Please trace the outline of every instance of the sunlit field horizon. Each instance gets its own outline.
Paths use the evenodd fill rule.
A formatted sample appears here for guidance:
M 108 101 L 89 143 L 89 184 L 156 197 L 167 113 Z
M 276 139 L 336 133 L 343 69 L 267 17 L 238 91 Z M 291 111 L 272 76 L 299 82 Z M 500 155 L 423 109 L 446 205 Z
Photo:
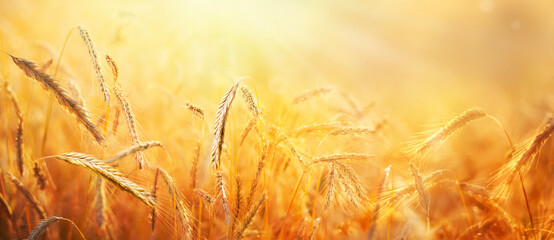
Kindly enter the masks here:
M 453 2 L 425 1 L 148 1 L 0 1 L 0 239 L 553 239 L 554 205 L 552 198 L 553 163 L 554 59 L 554 3 L 481 0 Z

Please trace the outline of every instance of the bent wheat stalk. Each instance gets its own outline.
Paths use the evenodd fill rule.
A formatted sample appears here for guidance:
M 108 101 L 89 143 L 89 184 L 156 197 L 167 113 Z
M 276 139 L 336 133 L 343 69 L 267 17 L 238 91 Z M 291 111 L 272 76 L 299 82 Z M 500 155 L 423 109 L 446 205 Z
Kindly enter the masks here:
M 66 221 L 70 223 L 76 228 L 80 235 L 82 239 L 86 239 L 81 231 L 74 222 L 69 219 L 61 217 L 53 216 L 51 217 L 46 219 L 41 222 L 33 231 L 28 238 L 30 240 L 36 240 L 40 238 L 46 231 L 49 226 L 59 221 Z
M 24 72 L 27 77 L 37 80 L 38 82 L 42 84 L 43 88 L 51 92 L 62 106 L 71 113 L 75 115 L 79 123 L 81 123 L 90 133 L 98 143 L 102 143 L 104 139 L 101 133 L 91 121 L 87 111 L 73 99 L 69 97 L 68 93 L 63 89 L 57 81 L 48 74 L 35 69 L 38 68 L 34 62 L 24 59 L 15 57 L 10 55 L 15 64 Z
M 95 158 L 81 153 L 70 152 L 72 153 L 66 153 L 59 155 L 53 156 L 58 159 L 74 165 L 86 168 L 94 172 L 113 184 L 123 190 L 129 193 L 150 207 L 154 207 L 156 204 L 154 200 L 150 195 L 147 190 L 141 187 L 135 183 L 126 178 L 117 170 Z
M 431 136 L 426 139 L 425 141 L 415 148 L 415 153 L 424 154 L 430 149 L 434 146 L 438 145 L 444 141 L 456 131 L 471 121 L 488 115 L 480 108 L 473 108 L 468 110 L 467 110 L 453 119 L 436 132 Z

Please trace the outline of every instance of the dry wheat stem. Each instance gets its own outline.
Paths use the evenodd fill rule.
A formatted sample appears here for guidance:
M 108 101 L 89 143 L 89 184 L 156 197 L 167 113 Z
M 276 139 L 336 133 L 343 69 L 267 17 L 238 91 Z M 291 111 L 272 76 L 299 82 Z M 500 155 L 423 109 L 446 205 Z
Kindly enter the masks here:
M 212 148 L 211 153 L 211 161 L 212 167 L 216 170 L 220 170 L 220 158 L 223 142 L 224 141 L 225 125 L 227 117 L 229 111 L 239 85 L 240 81 L 237 81 L 224 95 L 219 105 L 216 115 L 216 120 L 214 125 L 213 134 Z
M 43 87 L 53 93 L 57 99 L 60 104 L 67 110 L 75 115 L 79 123 L 81 123 L 91 134 L 98 143 L 101 143 L 104 139 L 100 132 L 91 121 L 87 111 L 73 99 L 69 97 L 67 92 L 63 89 L 61 87 L 58 82 L 49 75 L 43 72 L 38 71 L 34 62 L 24 59 L 11 56 L 14 62 L 28 77 L 36 80 L 41 83 Z
M 155 203 L 153 199 L 147 191 L 133 182 L 126 178 L 117 170 L 95 158 L 81 153 L 70 152 L 72 153 L 66 153 L 54 156 L 59 159 L 71 164 L 86 168 L 94 172 L 110 182 L 121 189 L 129 193 L 150 207 L 154 207 Z
M 96 47 L 87 29 L 84 28 L 84 26 L 77 26 L 81 37 L 85 43 L 88 49 L 95 72 L 97 76 L 97 80 L 99 84 L 104 97 L 104 101 L 109 104 L 110 93 L 106 86 L 106 85 L 102 69 L 101 64 L 99 60 L 98 52 Z

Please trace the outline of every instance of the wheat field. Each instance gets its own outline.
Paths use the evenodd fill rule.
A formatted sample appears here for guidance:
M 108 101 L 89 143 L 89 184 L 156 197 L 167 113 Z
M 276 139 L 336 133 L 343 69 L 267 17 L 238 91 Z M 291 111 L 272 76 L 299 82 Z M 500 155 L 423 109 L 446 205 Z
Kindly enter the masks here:
M 126 1 L 18 1 L 0 0 L 0 239 L 426 239 L 554 239 L 554 144 L 551 139 L 554 128 L 554 3 L 482 0 L 451 2 L 427 1 L 234 1 Z

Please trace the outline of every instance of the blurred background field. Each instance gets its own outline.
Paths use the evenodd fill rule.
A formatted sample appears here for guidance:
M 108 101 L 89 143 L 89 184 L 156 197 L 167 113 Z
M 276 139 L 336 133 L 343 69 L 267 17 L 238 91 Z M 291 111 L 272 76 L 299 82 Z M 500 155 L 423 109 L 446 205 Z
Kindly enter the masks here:
M 295 141 L 314 156 L 351 151 L 375 155 L 375 160 L 356 164 L 356 170 L 370 193 L 375 194 L 382 172 L 390 164 L 399 169 L 399 176 L 409 180 L 409 164 L 390 158 L 404 143 L 426 136 L 424 131 L 440 128 L 447 121 L 471 107 L 480 107 L 498 119 L 516 144 L 533 137 L 544 126 L 546 115 L 554 110 L 554 1 L 493 1 L 493 0 L 471 0 L 471 1 L 21 1 L 0 0 L 0 27 L 4 52 L 42 64 L 52 58 L 55 65 L 65 39 L 74 26 L 83 25 L 89 29 L 101 53 L 113 56 L 121 71 L 119 79 L 132 105 L 144 140 L 158 140 L 165 143 L 169 157 L 161 150 L 149 156 L 155 163 L 169 169 L 187 198 L 190 197 L 190 164 L 195 143 L 200 138 L 205 156 L 202 159 L 201 184 L 211 185 L 208 160 L 215 112 L 223 94 L 239 77 L 247 77 L 242 82 L 256 92 L 260 107 L 271 122 L 288 131 L 314 123 L 348 120 L 371 128 L 381 122 L 387 122 L 377 137 L 340 138 L 336 144 L 328 141 L 316 148 L 318 142 L 307 139 Z M 25 143 L 29 160 L 71 151 L 101 154 L 98 146 L 56 105 L 53 109 L 50 132 L 43 152 L 40 152 L 49 97 L 34 80 L 26 79 L 5 53 L 1 55 L 2 77 L 9 82 L 18 97 L 25 115 Z M 504 163 L 509 146 L 502 131 L 493 121 L 475 120 L 427 157 L 422 167 L 426 173 L 439 169 L 452 169 L 460 180 L 486 186 L 487 180 Z M 59 79 L 72 78 L 80 87 L 95 122 L 105 110 L 86 47 L 75 30 L 70 37 L 61 62 Z M 49 212 L 73 219 L 83 231 L 90 232 L 85 212 L 60 208 L 71 203 L 84 206 L 89 202 L 88 193 L 80 187 L 77 200 L 73 194 L 79 182 L 86 187 L 89 177 L 84 172 L 77 181 L 64 168 L 79 169 L 51 160 L 46 161 L 62 197 L 41 198 Z M 536 221 L 549 222 L 551 210 L 539 212 L 539 206 L 554 207 L 549 183 L 552 179 L 552 143 L 548 143 L 533 171 L 538 171 L 525 180 Z M 232 108 L 228 123 L 229 149 L 234 154 L 236 169 L 244 169 L 248 179 L 255 172 L 256 155 L 259 151 L 255 136 L 250 139 L 252 150 L 238 149 L 235 142 L 249 118 L 242 107 Z M 148 210 L 119 210 L 115 206 L 124 205 L 126 195 L 111 207 L 119 221 L 115 236 L 144 239 L 148 229 L 129 234 L 129 229 L 148 226 Z M 433 237 L 450 239 L 441 229 L 451 228 L 458 234 L 468 226 L 457 216 L 440 220 L 442 210 L 446 211 L 451 201 L 457 201 L 455 193 L 453 197 L 435 201 Z M 287 195 L 271 202 L 273 211 L 282 213 L 290 198 L 286 193 L 298 181 L 299 171 L 283 175 L 281 187 L 269 192 L 269 196 Z M 330 87 L 333 92 L 290 110 L 290 101 L 307 89 Z M 524 199 L 518 191 L 505 206 L 522 224 L 529 224 Z M 365 227 L 352 227 L 350 231 L 335 232 L 340 224 L 327 224 L 328 230 L 319 233 L 319 239 L 331 239 L 332 236 L 352 239 L 360 237 Z M 125 132 L 108 140 L 108 151 L 115 152 L 131 144 Z M 182 106 L 189 101 L 207 109 L 204 125 Z M 4 116 L 0 136 L 10 142 L 15 120 Z M 344 117 L 338 113 L 349 111 L 348 98 L 354 99 L 364 116 Z M 9 152 L 2 147 L 0 167 L 8 169 Z M 286 222 L 281 214 L 270 215 L 268 222 Z M 411 240 L 425 235 L 425 229 L 414 228 Z M 134 177 L 139 183 L 150 184 L 151 174 L 145 179 Z M 386 239 L 386 222 L 379 236 Z M 398 232 L 404 220 L 396 222 Z M 132 219 L 132 214 L 145 219 Z M 6 100 L 1 108 L 9 108 Z M 122 166 L 132 172 L 132 166 Z

